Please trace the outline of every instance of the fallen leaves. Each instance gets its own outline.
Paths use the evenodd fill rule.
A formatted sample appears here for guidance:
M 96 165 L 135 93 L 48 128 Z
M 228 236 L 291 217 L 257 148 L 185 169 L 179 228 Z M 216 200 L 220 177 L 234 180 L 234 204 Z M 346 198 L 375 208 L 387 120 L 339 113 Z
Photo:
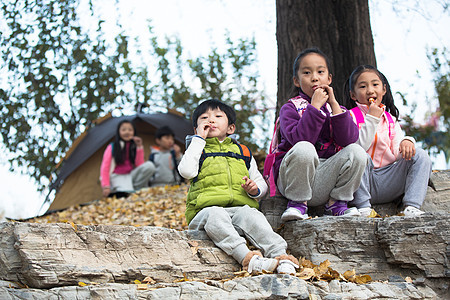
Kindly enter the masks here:
M 307 259 L 303 257 L 299 259 L 299 272 L 296 273 L 295 277 L 303 280 L 314 281 L 328 281 L 337 280 L 347 282 L 351 282 L 359 284 L 364 284 L 373 281 L 369 275 L 357 275 L 354 269 L 350 271 L 347 271 L 342 274 L 335 270 L 330 267 L 331 264 L 329 260 L 324 261 L 318 265 L 314 264 L 314 263 Z M 229 280 L 237 278 L 241 278 L 260 275 L 264 273 L 260 273 L 256 275 L 249 274 L 246 270 L 241 270 L 233 273 L 235 277 L 226 280 Z
M 300 265 L 300 272 L 295 275 L 301 279 L 308 280 L 326 281 L 337 280 L 358 283 L 367 283 L 373 280 L 371 278 L 369 275 L 357 275 L 354 269 L 350 271 L 347 271 L 342 274 L 335 270 L 330 267 L 331 264 L 329 260 L 324 261 L 318 265 L 315 264 L 305 258 L 301 258 L 299 261 Z
M 372 209 L 368 217 L 371 218 L 381 218 L 381 214 L 380 216 L 374 209 Z
M 188 244 L 190 245 L 190 249 L 191 249 L 193 255 L 196 255 L 198 251 L 199 247 L 199 245 L 197 241 L 189 241 Z
M 309 268 L 303 268 L 300 272 L 296 274 L 296 277 L 299 277 L 300 279 L 307 280 L 311 279 L 314 275 L 315 277 L 315 271 L 313 269 Z
M 356 273 L 354 269 L 353 270 L 344 272 L 343 276 L 347 281 L 359 284 L 364 284 L 369 282 L 372 281 L 371 277 L 368 275 L 356 275 Z
M 155 284 L 156 282 L 154 279 L 149 276 L 145 277 L 142 281 L 143 283 L 150 284 Z
M 141 190 L 136 193 L 130 195 L 126 198 L 108 198 L 91 202 L 85 205 L 77 205 L 62 211 L 28 220 L 26 222 L 43 223 L 68 223 L 77 231 L 76 224 L 89 225 L 98 225 L 96 224 L 108 225 L 156 226 L 163 227 L 179 230 L 187 230 L 187 225 L 185 217 L 185 205 L 187 194 L 188 186 L 185 184 L 181 185 L 154 187 Z
M 78 231 L 77 226 L 74 222 L 68 222 L 72 227 L 76 233 Z

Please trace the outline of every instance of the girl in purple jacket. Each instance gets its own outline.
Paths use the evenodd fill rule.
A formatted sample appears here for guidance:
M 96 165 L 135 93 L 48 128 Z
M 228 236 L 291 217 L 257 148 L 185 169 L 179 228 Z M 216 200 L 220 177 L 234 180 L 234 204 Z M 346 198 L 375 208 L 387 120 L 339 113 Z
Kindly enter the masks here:
M 328 59 L 324 53 L 316 48 L 310 48 L 301 52 L 294 61 L 293 72 L 293 81 L 295 86 L 292 98 L 280 108 L 280 142 L 277 149 L 283 153 L 276 157 L 274 165 L 275 182 L 280 193 L 289 200 L 287 208 L 281 218 L 282 222 L 304 219 L 308 218 L 308 206 L 314 206 L 325 205 L 325 214 L 335 216 L 360 216 L 359 210 L 354 207 L 348 208 L 347 203 L 353 200 L 353 194 L 359 186 L 367 161 L 367 156 L 362 148 L 354 143 L 358 140 L 358 128 L 347 110 L 336 101 L 333 90 L 330 86 L 332 79 Z

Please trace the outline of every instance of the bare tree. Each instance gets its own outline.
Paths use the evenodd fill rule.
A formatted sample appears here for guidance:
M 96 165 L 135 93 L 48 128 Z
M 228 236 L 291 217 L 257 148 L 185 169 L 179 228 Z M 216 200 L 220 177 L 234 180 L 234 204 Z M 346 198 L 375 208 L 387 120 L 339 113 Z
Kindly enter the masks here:
M 342 88 L 345 81 L 356 66 L 362 64 L 370 64 L 376 66 L 372 33 L 369 16 L 368 0 L 276 0 L 277 20 L 278 68 L 278 78 L 277 113 L 288 97 L 293 84 L 292 64 L 299 51 L 309 47 L 318 47 L 330 58 L 333 77 L 333 86 L 338 101 L 342 100 Z

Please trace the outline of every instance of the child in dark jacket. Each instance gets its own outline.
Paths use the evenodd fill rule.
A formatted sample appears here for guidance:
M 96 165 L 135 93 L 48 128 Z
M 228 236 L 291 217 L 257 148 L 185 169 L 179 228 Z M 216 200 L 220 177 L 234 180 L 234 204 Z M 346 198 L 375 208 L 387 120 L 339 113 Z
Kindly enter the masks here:
M 172 184 L 181 184 L 182 179 L 178 172 L 177 167 L 181 159 L 182 155 L 180 147 L 175 143 L 174 134 L 170 127 L 164 126 L 158 129 L 155 134 L 155 138 L 156 146 L 151 146 L 151 153 L 149 159 L 155 166 L 155 173 L 152 177 L 149 184 L 150 186 L 154 186 Z
M 349 208 L 346 204 L 353 200 L 353 194 L 359 186 L 367 161 L 367 157 L 364 150 L 358 145 L 354 144 L 358 139 L 358 129 L 347 110 L 338 103 L 330 86 L 332 78 L 327 57 L 318 48 L 310 48 L 305 50 L 298 55 L 294 63 L 294 71 L 293 78 L 295 89 L 293 96 L 280 110 L 280 142 L 278 148 L 282 153 L 275 158 L 274 168 L 275 180 L 279 192 L 289 200 L 287 208 L 281 218 L 282 222 L 304 219 L 308 217 L 307 211 L 309 206 L 325 205 L 325 214 L 335 216 L 360 216 L 359 211 L 355 207 Z

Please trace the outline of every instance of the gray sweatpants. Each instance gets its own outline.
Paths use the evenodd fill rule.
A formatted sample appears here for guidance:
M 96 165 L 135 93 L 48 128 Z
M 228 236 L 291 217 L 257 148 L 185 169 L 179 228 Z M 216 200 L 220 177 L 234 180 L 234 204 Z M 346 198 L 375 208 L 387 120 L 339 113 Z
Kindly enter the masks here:
M 217 246 L 241 264 L 246 255 L 250 252 L 246 244 L 246 240 L 241 236 L 244 236 L 256 247 L 261 250 L 262 254 L 266 257 L 276 257 L 280 255 L 286 254 L 287 244 L 283 238 L 272 230 L 272 228 L 263 214 L 255 208 L 250 208 L 248 205 L 236 207 L 227 207 L 227 208 L 215 206 L 204 208 L 192 219 L 189 225 L 189 230 L 205 230 L 207 234 L 214 243 Z
M 432 163 L 427 153 L 422 149 L 416 147 L 416 153 L 411 160 L 400 159 L 394 163 L 381 168 L 375 169 L 369 155 L 369 162 L 365 170 L 360 187 L 354 194 L 355 200 L 352 202 L 357 208 L 368 207 L 372 204 L 379 204 L 391 202 L 399 197 L 404 193 L 403 202 L 403 206 L 412 206 L 418 208 L 422 205 L 426 195 L 428 183 L 432 168 Z
M 112 173 L 110 177 L 111 192 L 132 192 L 139 189 L 143 188 L 147 186 L 150 179 L 155 172 L 155 166 L 151 161 L 147 161 L 137 167 L 127 174 L 118 174 Z
M 308 206 L 317 206 L 326 204 L 330 198 L 336 200 L 349 201 L 353 201 L 353 194 L 358 188 L 368 160 L 366 153 L 359 145 L 351 144 L 344 148 L 328 159 L 319 159 L 315 147 L 309 142 L 302 141 L 295 144 L 286 154 L 281 163 L 277 182 L 277 186 L 281 194 L 290 200 L 300 202 L 307 201 Z

